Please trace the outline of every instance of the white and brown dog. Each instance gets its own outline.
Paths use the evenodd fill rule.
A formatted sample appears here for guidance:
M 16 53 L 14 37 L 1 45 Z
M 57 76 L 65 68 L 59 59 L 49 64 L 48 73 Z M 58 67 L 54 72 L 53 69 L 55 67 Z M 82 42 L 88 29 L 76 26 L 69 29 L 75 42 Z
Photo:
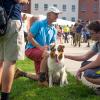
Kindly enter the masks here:
M 47 64 L 48 64 L 48 73 L 49 83 L 49 87 L 52 87 L 53 86 L 53 82 L 54 84 L 55 82 L 60 84 L 61 87 L 67 84 L 68 84 L 67 77 L 67 75 L 64 64 L 64 48 L 65 46 L 61 44 L 61 45 L 56 46 L 58 45 L 51 45 L 50 48 L 50 52 Z

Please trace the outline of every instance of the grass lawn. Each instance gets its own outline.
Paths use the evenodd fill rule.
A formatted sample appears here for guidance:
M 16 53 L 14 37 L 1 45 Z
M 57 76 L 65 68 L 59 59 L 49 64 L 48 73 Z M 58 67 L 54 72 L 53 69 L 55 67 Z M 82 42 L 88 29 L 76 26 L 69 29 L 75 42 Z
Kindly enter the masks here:
M 14 82 L 12 90 L 10 97 L 10 100 L 100 100 L 100 96 L 98 96 L 94 95 L 94 91 L 81 83 L 78 84 L 74 77 L 69 74 L 68 73 L 68 78 L 69 84 L 67 86 L 63 87 L 56 86 L 52 88 L 40 87 L 38 86 L 37 82 L 30 80 L 26 78 L 21 77 L 21 78 L 14 80 Z M 25 61 L 18 61 L 17 64 L 18 67 L 25 71 L 31 71 L 31 73 L 34 69 L 33 65 L 33 62 L 32 62 L 28 59 L 23 60 Z

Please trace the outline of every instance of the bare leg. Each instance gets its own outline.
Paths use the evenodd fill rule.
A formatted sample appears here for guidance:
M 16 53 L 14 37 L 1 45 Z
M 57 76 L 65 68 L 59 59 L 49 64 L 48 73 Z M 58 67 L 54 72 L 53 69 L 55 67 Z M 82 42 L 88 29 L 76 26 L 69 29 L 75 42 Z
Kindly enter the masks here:
M 9 62 L 5 61 L 4 64 L 4 66 L 2 76 L 2 92 L 9 93 L 11 90 L 12 85 L 13 81 L 15 68 L 15 63 L 17 62 L 13 61 L 15 62 Z
M 46 78 L 47 68 L 47 64 L 48 54 L 44 54 L 43 57 L 42 62 L 41 60 L 40 71 L 39 84 L 40 85 L 44 86 L 48 86 L 48 83 L 46 79 L 47 77 Z
M 86 80 L 94 84 L 100 85 L 100 78 L 96 79 L 91 78 L 87 77 L 85 77 Z
M 44 57 L 41 62 L 40 68 L 40 72 L 46 72 L 47 70 L 47 58 L 49 57 Z
M 37 77 L 36 73 L 32 73 L 23 71 L 21 70 L 22 69 L 16 68 L 15 72 L 14 79 L 16 79 L 20 77 L 24 77 L 34 80 L 38 80 L 38 75 Z
M 1 89 L 1 82 L 2 76 L 3 66 L 3 62 L 0 62 L 0 91 Z

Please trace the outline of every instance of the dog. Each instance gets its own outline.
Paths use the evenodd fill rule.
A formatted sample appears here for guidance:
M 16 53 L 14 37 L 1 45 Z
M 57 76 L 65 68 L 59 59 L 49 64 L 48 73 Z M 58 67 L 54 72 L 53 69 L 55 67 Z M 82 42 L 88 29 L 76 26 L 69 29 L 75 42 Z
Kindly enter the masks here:
M 53 85 L 53 83 L 59 83 L 61 88 L 63 86 L 67 84 L 68 84 L 67 77 L 67 75 L 64 64 L 64 50 L 65 46 L 62 44 L 60 45 L 56 46 L 58 45 L 50 45 L 50 51 L 47 63 L 48 65 L 48 75 L 49 87 L 52 87 Z

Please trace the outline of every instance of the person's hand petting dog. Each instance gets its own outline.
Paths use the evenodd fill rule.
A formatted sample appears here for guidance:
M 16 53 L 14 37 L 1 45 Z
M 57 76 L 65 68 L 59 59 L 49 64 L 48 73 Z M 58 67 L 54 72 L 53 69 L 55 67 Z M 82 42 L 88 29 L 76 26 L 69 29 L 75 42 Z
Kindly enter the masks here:
M 82 73 L 81 69 L 79 69 L 76 74 L 76 79 L 80 81 L 81 79 Z

